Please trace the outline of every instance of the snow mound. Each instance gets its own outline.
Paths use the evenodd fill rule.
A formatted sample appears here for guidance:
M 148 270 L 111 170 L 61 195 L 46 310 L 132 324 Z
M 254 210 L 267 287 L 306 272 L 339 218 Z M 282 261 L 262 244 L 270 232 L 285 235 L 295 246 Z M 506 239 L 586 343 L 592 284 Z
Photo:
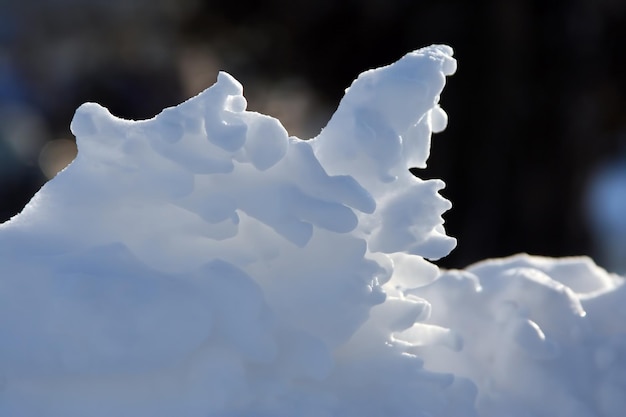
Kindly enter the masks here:
M 447 255 L 456 242 L 444 233 L 442 214 L 452 205 L 438 194 L 444 182 L 413 177 L 408 168 L 426 166 L 432 133 L 444 130 L 448 118 L 438 104 L 445 78 L 457 69 L 449 46 L 433 46 L 410 53 L 392 65 L 363 73 L 349 87 L 334 116 L 318 137 L 305 141 L 290 136 L 275 118 L 247 111 L 241 85 L 227 73 L 220 73 L 216 84 L 199 95 L 146 121 L 127 121 L 116 118 L 100 105 L 88 102 L 78 109 L 71 125 L 80 151 L 75 161 L 42 188 L 20 214 L 0 227 L 0 416 L 39 417 L 451 417 L 618 417 L 626 413 L 626 292 L 622 277 L 609 274 L 587 258 L 550 259 L 525 255 L 484 261 L 461 271 L 441 271 L 427 260 Z
M 411 295 L 428 299 L 433 305 L 431 317 L 424 323 L 447 327 L 458 334 L 464 345 L 463 351 L 453 353 L 427 346 L 416 351 L 430 369 L 466 377 L 476 383 L 478 390 L 477 407 L 482 417 L 512 416 L 621 417 L 626 409 L 626 336 L 623 325 L 626 319 L 626 292 L 622 278 L 604 271 L 586 257 L 578 257 L 555 259 L 521 254 L 509 258 L 486 260 L 461 271 L 446 271 L 432 284 L 406 292 Z
M 227 73 L 220 73 L 216 84 L 199 95 L 146 121 L 127 121 L 116 118 L 98 104 L 86 103 L 78 109 L 70 127 L 77 138 L 78 156 L 72 164 L 43 187 L 19 215 L 0 226 L 0 367 L 4 383 L 0 392 L 0 415 L 63 417 L 106 416 L 315 416 L 448 415 L 454 409 L 471 410 L 474 392 L 450 375 L 425 371 L 419 358 L 403 353 L 410 342 L 396 343 L 392 335 L 427 317 L 428 301 L 389 297 L 384 285 L 394 274 L 394 267 L 418 269 L 415 278 L 406 274 L 402 280 L 425 284 L 435 279 L 438 269 L 423 259 L 445 256 L 456 243 L 444 233 L 441 215 L 451 204 L 439 195 L 443 181 L 423 181 L 410 175 L 408 167 L 426 165 L 431 133 L 444 129 L 447 117 L 437 104 L 447 76 L 456 71 L 450 47 L 434 46 L 407 54 L 395 64 L 363 73 L 348 90 L 337 111 L 320 136 L 307 142 L 290 136 L 275 118 L 247 111 L 241 85 Z M 427 329 L 419 333 L 420 344 L 439 343 L 444 329 Z

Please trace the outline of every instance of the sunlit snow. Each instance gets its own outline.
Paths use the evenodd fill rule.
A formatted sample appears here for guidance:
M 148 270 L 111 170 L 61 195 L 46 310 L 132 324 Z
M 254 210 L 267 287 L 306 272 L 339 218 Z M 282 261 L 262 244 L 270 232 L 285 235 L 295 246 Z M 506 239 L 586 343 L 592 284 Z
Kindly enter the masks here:
M 279 417 L 622 416 L 626 410 L 626 294 L 620 277 L 609 274 L 585 258 L 554 259 L 524 256 L 482 262 L 463 271 L 441 271 L 427 260 L 448 255 L 456 241 L 445 234 L 441 215 L 452 205 L 438 194 L 444 182 L 415 178 L 407 168 L 426 166 L 432 134 L 444 129 L 448 119 L 438 102 L 447 77 L 457 70 L 451 47 L 438 45 L 411 52 L 392 65 L 362 73 L 347 90 L 334 116 L 318 137 L 305 141 L 289 136 L 277 119 L 247 111 L 241 85 L 231 75 L 220 73 L 216 84 L 197 96 L 144 122 L 120 120 L 94 102 L 80 106 L 71 125 L 80 152 L 72 164 L 45 185 L 19 215 L 0 226 L 0 416 L 39 417 Z

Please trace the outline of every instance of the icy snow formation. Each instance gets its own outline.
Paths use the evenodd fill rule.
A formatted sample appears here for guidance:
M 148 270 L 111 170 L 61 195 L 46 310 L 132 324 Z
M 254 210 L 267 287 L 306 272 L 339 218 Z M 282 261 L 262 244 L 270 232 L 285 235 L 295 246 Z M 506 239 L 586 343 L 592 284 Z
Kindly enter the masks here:
M 555 416 L 594 417 L 623 416 L 626 411 L 626 340 L 626 288 L 621 277 L 606 272 L 586 257 L 577 257 L 556 259 L 524 255 L 518 255 L 509 258 L 486 260 L 461 271 L 446 271 L 434 283 L 405 292 L 429 300 L 433 305 L 431 317 L 423 323 L 449 327 L 465 342 L 462 351 L 452 353 L 426 345 L 413 351 L 424 359 L 429 369 L 451 373 L 471 379 L 478 387 L 477 407 L 481 416 L 490 417 L 546 417 Z
M 122 121 L 97 104 L 87 103 L 78 109 L 71 126 L 80 149 L 75 161 L 41 189 L 23 211 L 0 228 L 0 416 L 39 417 L 388 417 L 619 416 L 626 410 L 625 290 L 620 278 L 610 275 L 585 258 L 558 260 L 525 256 L 484 262 L 462 271 L 441 271 L 427 260 L 447 255 L 456 242 L 444 233 L 442 215 L 451 205 L 437 193 L 445 185 L 439 180 L 424 181 L 409 174 L 409 167 L 425 167 L 432 133 L 444 129 L 448 119 L 437 103 L 446 79 L 457 68 L 449 46 L 433 46 L 407 54 L 393 65 L 362 73 L 347 91 L 334 116 L 319 136 L 306 142 L 289 136 L 277 119 L 247 111 L 240 83 L 221 72 L 215 85 L 199 95 L 146 121 Z
M 453 378 L 425 371 L 420 360 L 391 343 L 390 332 L 410 327 L 428 308 L 426 301 L 395 299 L 370 320 L 370 309 L 386 301 L 384 285 L 393 274 L 393 263 L 420 271 L 418 282 L 434 280 L 438 270 L 421 257 L 444 257 L 456 243 L 443 232 L 441 215 L 451 205 L 436 192 L 444 186 L 440 180 L 423 181 L 410 175 L 407 168 L 426 164 L 431 132 L 444 129 L 447 117 L 437 104 L 446 79 L 457 68 L 450 47 L 435 46 L 408 54 L 393 65 L 364 73 L 350 86 L 334 117 L 318 138 L 306 142 L 289 136 L 278 120 L 247 110 L 241 86 L 232 76 L 221 72 L 215 85 L 197 96 L 144 122 L 119 120 L 98 104 L 86 103 L 78 109 L 71 125 L 80 152 L 73 163 L 39 191 L 22 213 L 0 227 L 0 337 L 0 369 L 4 382 L 0 395 L 0 415 L 61 417 L 132 416 L 326 416 L 437 415 L 456 407 L 471 408 L 472 396 L 454 397 Z M 359 329 L 360 343 L 350 341 Z

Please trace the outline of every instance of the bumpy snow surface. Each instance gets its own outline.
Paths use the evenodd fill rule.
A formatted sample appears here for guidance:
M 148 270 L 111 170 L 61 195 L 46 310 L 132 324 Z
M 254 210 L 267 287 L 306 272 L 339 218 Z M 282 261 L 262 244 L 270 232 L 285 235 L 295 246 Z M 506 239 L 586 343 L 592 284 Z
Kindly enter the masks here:
M 221 72 L 215 85 L 199 95 L 146 121 L 122 121 L 97 104 L 87 103 L 78 109 L 71 125 L 80 153 L 71 165 L 43 187 L 21 213 L 0 227 L 0 417 L 219 417 L 622 416 L 626 409 L 626 296 L 619 277 L 607 274 L 586 258 L 557 260 L 524 256 L 483 262 L 464 271 L 442 272 L 427 260 L 447 255 L 456 242 L 444 233 L 442 215 L 451 205 L 437 193 L 445 185 L 439 180 L 424 181 L 409 174 L 408 167 L 425 167 L 432 133 L 445 129 L 447 117 L 437 103 L 446 79 L 457 67 L 450 47 L 432 46 L 408 54 L 393 65 L 362 73 L 349 89 L 332 119 L 319 136 L 306 142 L 289 136 L 278 120 L 247 110 L 240 83 Z

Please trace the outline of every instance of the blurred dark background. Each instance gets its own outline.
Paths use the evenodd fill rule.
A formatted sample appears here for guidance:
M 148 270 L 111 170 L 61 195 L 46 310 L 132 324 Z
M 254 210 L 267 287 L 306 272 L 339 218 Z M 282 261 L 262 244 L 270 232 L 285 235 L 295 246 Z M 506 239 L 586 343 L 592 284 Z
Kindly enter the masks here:
M 445 215 L 448 233 L 460 239 L 456 251 L 438 263 L 446 267 L 462 267 L 477 260 L 521 252 L 554 256 L 588 254 L 603 260 L 602 247 L 588 220 L 586 190 L 599 169 L 619 157 L 626 132 L 626 0 L 480 0 L 378 0 L 252 1 L 212 0 L 0 0 L 0 222 L 17 213 L 41 185 L 74 157 L 75 149 L 69 126 L 74 110 L 85 101 L 97 101 L 119 116 L 134 119 L 147 118 L 202 91 L 215 81 L 218 70 L 226 70 L 243 83 L 250 109 L 280 118 L 291 134 L 304 138 L 315 136 L 329 118 L 350 82 L 362 71 L 393 62 L 409 51 L 437 42 L 453 45 L 459 65 L 440 100 L 449 117 L 449 129 L 435 136 L 428 169 L 418 174 L 423 178 L 442 178 L 448 184 L 443 193 L 455 207 Z

